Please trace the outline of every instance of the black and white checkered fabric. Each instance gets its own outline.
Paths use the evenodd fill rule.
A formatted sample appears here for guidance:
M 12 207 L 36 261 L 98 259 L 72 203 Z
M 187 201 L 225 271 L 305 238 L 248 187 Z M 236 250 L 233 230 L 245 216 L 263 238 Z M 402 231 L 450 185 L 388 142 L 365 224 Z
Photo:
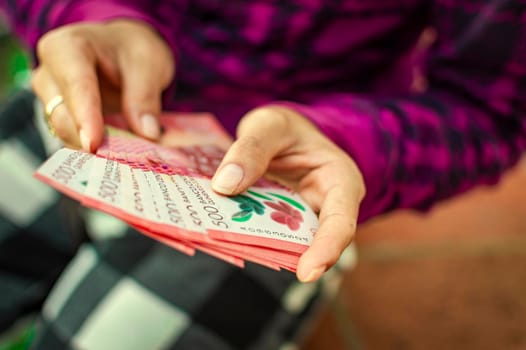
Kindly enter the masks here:
M 224 263 L 204 254 L 188 257 L 131 231 L 127 231 L 124 236 L 83 246 L 58 283 L 43 309 L 44 328 L 39 341 L 42 348 L 51 349 L 278 349 L 289 340 L 293 338 L 315 299 L 318 287 L 297 284 L 291 273 L 277 273 L 257 265 L 249 265 L 243 270 Z
M 0 333 L 8 328 L 21 316 L 38 310 L 52 285 L 69 260 L 73 257 L 78 246 L 83 239 L 83 228 L 78 216 L 67 214 L 79 206 L 60 195 L 45 185 L 33 179 L 32 172 L 46 158 L 44 146 L 33 122 L 33 95 L 28 92 L 21 92 L 0 106 L 0 296 Z
M 46 152 L 55 147 L 38 117 L 33 117 L 33 94 L 24 91 L 2 107 L 0 115 L 0 251 L 0 330 L 5 329 L 19 317 L 40 309 L 44 300 L 36 339 L 33 345 L 34 349 L 141 349 L 292 349 L 301 331 L 312 317 L 321 294 L 322 284 L 299 284 L 292 273 L 273 271 L 252 263 L 242 270 L 204 254 L 189 257 L 137 233 L 121 222 L 104 214 L 85 209 L 32 178 L 33 171 L 46 157 Z M 333 282 L 340 276 L 335 269 Z

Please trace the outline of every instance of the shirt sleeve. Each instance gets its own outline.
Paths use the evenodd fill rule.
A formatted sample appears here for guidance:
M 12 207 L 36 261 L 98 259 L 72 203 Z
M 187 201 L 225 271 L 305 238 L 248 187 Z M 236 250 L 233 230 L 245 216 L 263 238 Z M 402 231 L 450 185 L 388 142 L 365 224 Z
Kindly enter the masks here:
M 16 34 L 34 51 L 39 38 L 52 29 L 68 24 L 78 22 L 91 22 L 108 21 L 113 19 L 122 18 L 132 19 L 148 23 L 164 38 L 175 54 L 176 50 L 175 40 L 173 36 L 175 23 L 171 23 L 171 27 L 157 16 L 159 9 L 147 0 L 130 0 L 126 1 L 114 0 L 0 0 L 0 10 L 4 10 L 10 25 Z
M 391 98 L 345 94 L 326 96 L 306 105 L 291 105 L 299 112 L 307 117 L 356 161 L 365 178 L 367 193 L 361 207 L 360 221 L 396 208 L 427 209 L 435 202 L 466 190 L 477 184 L 496 182 L 502 172 L 517 162 L 526 147 L 526 5 L 523 1 L 488 1 L 482 2 L 437 0 L 432 11 L 432 24 L 439 35 L 427 59 L 429 87 L 424 93 Z

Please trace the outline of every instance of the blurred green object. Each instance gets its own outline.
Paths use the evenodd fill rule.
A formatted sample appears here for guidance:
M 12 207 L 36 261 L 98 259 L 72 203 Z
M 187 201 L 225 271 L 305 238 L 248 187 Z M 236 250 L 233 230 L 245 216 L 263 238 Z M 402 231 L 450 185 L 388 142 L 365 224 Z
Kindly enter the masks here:
M 29 54 L 15 38 L 4 27 L 0 22 L 0 100 L 1 100 L 13 92 L 27 86 L 29 82 L 31 73 L 31 62 Z
M 25 350 L 29 349 L 34 339 L 35 335 L 35 321 L 31 321 L 21 327 L 17 327 L 16 331 L 11 332 L 0 340 L 0 350 Z

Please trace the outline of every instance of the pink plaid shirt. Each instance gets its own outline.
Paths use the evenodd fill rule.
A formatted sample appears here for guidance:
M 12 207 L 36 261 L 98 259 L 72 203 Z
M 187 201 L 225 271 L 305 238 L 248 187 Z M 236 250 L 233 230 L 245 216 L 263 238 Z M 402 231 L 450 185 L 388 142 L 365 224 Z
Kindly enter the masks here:
M 255 0 L 251 1 L 231 0 L 2 0 L 0 4 L 6 11 L 16 32 L 32 47 L 46 31 L 70 23 L 81 21 L 103 21 L 119 18 L 131 18 L 146 21 L 156 28 L 173 50 L 177 63 L 177 76 L 171 88 L 164 93 L 165 108 L 170 109 L 214 112 L 231 132 L 242 115 L 253 108 L 274 101 L 284 101 L 311 120 L 329 137 L 355 159 L 364 175 L 368 192 L 361 209 L 361 220 L 397 208 L 428 208 L 432 203 L 481 183 L 494 183 L 504 170 L 516 163 L 526 146 L 526 1 L 418 0 Z M 425 27 L 433 27 L 437 33 L 437 41 L 421 61 L 429 81 L 429 88 L 422 93 L 409 90 L 414 66 L 414 46 Z

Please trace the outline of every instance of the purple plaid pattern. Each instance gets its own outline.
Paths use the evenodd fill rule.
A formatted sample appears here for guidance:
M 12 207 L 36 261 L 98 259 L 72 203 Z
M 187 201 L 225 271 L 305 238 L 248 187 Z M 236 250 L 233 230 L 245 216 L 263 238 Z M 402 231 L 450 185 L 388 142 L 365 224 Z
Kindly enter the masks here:
M 15 29 L 32 47 L 43 33 L 60 25 L 85 20 L 105 20 L 122 17 L 141 19 L 152 24 L 172 47 L 177 59 L 177 79 L 165 95 L 165 108 L 188 110 L 205 110 L 215 113 L 232 132 L 241 115 L 251 109 L 274 101 L 283 101 L 308 117 L 326 134 L 355 159 L 364 174 L 368 191 L 361 210 L 361 220 L 397 208 L 405 207 L 426 209 L 435 201 L 465 190 L 476 184 L 495 182 L 503 171 L 513 165 L 526 147 L 526 2 L 522 0 L 434 0 L 385 0 L 369 1 L 347 0 L 242 1 L 196 0 L 119 1 L 85 0 L 7 0 L 6 7 Z M 424 92 L 410 92 L 411 68 L 417 63 L 412 53 L 420 33 L 427 26 L 434 27 L 438 35 L 436 43 L 420 62 L 426 69 L 430 87 Z

